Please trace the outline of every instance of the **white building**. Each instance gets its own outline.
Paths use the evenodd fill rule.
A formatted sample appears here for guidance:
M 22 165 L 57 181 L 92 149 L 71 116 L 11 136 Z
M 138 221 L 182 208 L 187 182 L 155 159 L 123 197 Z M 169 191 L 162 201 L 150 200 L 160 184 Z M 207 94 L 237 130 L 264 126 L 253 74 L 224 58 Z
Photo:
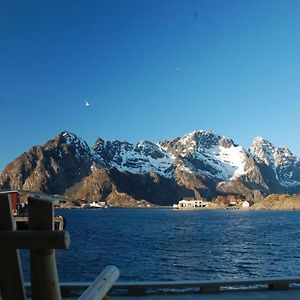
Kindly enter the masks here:
M 174 203 L 173 208 L 184 209 L 192 209 L 203 208 L 208 206 L 209 202 L 203 200 L 199 200 L 191 199 L 192 200 L 182 199 L 184 200 L 180 200 L 178 204 L 175 204 Z
M 250 207 L 250 203 L 247 201 L 243 201 L 242 204 L 242 208 L 249 208 Z

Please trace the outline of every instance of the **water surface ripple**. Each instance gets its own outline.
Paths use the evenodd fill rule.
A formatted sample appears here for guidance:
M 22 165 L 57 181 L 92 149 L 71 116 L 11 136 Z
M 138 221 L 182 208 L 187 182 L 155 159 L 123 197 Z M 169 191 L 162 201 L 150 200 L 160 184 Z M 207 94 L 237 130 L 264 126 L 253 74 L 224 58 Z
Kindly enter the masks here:
M 114 264 L 120 269 L 122 281 L 147 280 L 187 280 L 290 276 L 300 276 L 300 211 L 176 211 L 169 209 L 105 209 L 103 210 L 59 210 L 59 214 L 63 215 L 67 221 L 67 228 L 71 236 L 71 248 L 67 251 L 57 250 L 57 262 L 61 281 L 80 281 L 93 280 L 106 265 Z

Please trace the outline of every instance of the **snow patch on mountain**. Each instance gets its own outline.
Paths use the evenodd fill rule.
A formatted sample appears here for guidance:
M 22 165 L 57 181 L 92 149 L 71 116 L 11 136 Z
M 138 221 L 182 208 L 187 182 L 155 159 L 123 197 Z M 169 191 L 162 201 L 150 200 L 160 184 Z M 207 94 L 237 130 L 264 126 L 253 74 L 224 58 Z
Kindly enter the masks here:
M 247 154 L 243 148 L 234 144 L 232 140 L 217 134 L 212 131 L 195 131 L 179 139 L 174 143 L 174 141 L 168 144 L 174 144 L 174 150 L 178 156 L 184 159 L 184 161 L 193 161 L 196 163 L 185 164 L 185 170 L 189 171 L 190 173 L 196 171 L 205 175 L 223 180 L 232 180 L 246 174 L 245 165 L 247 158 Z M 199 167 L 195 169 L 195 165 L 199 164 Z M 181 170 L 184 166 L 180 166 Z
M 225 178 L 235 179 L 247 173 L 245 169 L 245 165 L 247 157 L 242 147 L 238 146 L 231 145 L 229 148 L 223 147 L 222 146 L 216 147 L 212 150 L 212 155 L 215 159 L 220 161 L 224 167 L 225 171 Z
M 219 172 L 216 175 L 217 178 L 230 180 L 235 179 L 245 174 L 246 174 L 245 167 L 246 156 L 244 151 L 241 146 L 236 147 L 232 145 L 228 148 L 220 146 L 215 146 L 209 149 L 207 149 L 202 153 L 198 152 L 193 155 L 198 159 L 204 161 Z M 206 172 L 206 175 L 209 175 L 209 172 Z
M 126 142 L 114 141 L 112 142 L 98 139 L 94 147 L 95 152 L 99 155 L 111 166 L 115 167 L 121 172 L 127 171 L 135 174 L 142 173 L 154 172 L 163 176 L 168 177 L 172 177 L 172 166 L 174 161 L 174 157 L 168 153 L 160 146 L 151 142 L 146 141 L 142 141 L 136 144 L 131 144 Z

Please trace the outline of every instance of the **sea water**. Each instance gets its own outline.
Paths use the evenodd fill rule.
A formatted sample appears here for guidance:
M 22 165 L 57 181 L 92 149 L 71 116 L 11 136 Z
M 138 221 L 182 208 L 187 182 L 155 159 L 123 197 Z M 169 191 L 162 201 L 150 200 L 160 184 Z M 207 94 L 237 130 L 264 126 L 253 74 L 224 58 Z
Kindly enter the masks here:
M 60 281 L 91 281 L 109 264 L 116 265 L 120 270 L 120 281 L 164 280 L 192 280 L 295 276 L 300 276 L 300 211 L 271 211 L 205 210 L 183 211 L 159 209 L 110 209 L 88 210 L 59 210 L 55 213 L 65 216 L 66 222 L 66 228 L 71 234 L 71 246 L 69 250 L 57 250 L 56 254 Z

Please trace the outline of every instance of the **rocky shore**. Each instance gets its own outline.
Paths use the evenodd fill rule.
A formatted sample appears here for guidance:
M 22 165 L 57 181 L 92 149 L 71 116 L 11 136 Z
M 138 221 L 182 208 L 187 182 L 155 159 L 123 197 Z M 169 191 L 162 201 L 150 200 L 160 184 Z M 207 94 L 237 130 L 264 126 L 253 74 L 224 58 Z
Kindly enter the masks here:
M 250 208 L 254 210 L 300 210 L 300 195 L 275 194 L 272 194 L 257 202 L 253 204 Z

